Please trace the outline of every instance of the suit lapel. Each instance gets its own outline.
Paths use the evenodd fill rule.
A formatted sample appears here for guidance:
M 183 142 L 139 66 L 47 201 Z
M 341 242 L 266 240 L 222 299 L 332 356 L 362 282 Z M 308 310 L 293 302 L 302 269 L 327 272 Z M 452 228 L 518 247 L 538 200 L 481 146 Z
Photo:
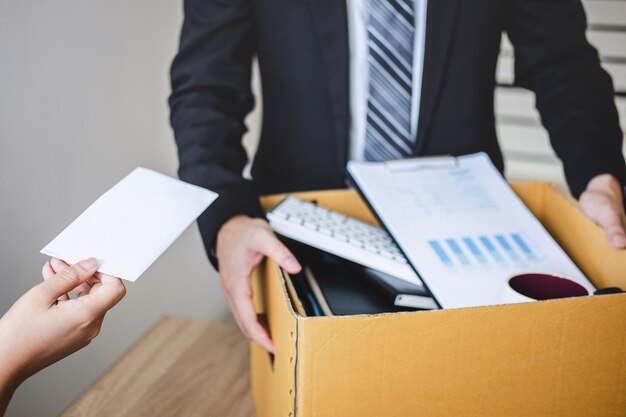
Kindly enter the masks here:
M 310 3 L 313 13 L 324 65 L 323 71 L 325 71 L 328 83 L 331 100 L 331 109 L 333 117 L 336 138 L 338 163 L 343 171 L 348 155 L 348 142 L 350 109 L 349 108 L 349 56 L 347 11 L 346 0 L 312 0 Z
M 424 61 L 417 140 L 416 145 L 417 155 L 424 149 L 433 117 L 435 112 L 442 84 L 446 71 L 458 14 L 458 0 L 429 0 L 427 7 L 427 20 Z

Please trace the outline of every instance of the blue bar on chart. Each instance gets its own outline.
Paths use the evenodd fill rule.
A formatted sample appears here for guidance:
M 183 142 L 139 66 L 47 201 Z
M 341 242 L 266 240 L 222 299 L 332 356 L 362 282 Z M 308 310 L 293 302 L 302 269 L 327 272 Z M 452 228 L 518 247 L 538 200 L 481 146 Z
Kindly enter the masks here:
M 532 260 L 536 259 L 536 256 L 520 235 L 517 233 L 515 233 L 511 235 L 512 239 L 527 257 L 527 258 Z
M 446 242 L 448 246 L 459 260 L 463 266 L 468 266 L 470 263 L 468 259 L 464 253 L 461 248 L 454 239 L 446 239 Z
M 465 244 L 474 257 L 478 260 L 479 263 L 484 264 L 482 265 L 487 264 L 487 261 L 478 247 L 471 238 L 465 236 L 462 240 Z
M 495 235 L 495 238 L 500 245 L 511 258 L 512 260 L 516 261 L 520 260 L 519 256 L 518 255 L 513 248 L 508 242 L 503 235 Z
M 483 245 L 491 255 L 496 261 L 496 262 L 500 263 L 504 262 L 504 260 L 496 248 L 488 238 L 487 236 L 480 236 L 479 239 Z
M 443 248 L 438 242 L 434 240 L 429 240 L 429 244 L 434 251 L 440 259 L 443 264 L 447 267 L 453 267 L 453 264 L 451 260 Z

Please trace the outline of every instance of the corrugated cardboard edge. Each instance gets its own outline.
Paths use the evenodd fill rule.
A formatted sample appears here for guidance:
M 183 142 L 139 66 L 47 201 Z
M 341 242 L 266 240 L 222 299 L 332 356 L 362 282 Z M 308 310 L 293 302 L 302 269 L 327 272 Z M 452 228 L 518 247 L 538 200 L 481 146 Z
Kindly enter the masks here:
M 253 287 L 257 292 L 254 296 L 258 311 L 266 315 L 271 336 L 275 346 L 275 356 L 270 355 L 254 343 L 251 343 L 251 377 L 252 389 L 257 413 L 262 416 L 279 416 L 292 417 L 296 415 L 296 374 L 298 333 L 298 322 L 294 311 L 289 301 L 286 288 L 279 269 L 278 265 L 271 261 L 266 261 L 253 276 Z

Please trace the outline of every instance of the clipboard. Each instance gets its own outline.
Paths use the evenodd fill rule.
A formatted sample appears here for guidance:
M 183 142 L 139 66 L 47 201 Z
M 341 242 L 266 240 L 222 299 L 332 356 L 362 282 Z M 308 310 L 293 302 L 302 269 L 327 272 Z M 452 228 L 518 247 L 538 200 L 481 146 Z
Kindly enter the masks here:
M 484 152 L 457 157 L 448 156 L 381 162 L 350 161 L 348 165 L 349 179 L 381 224 L 391 236 L 440 307 L 445 308 L 460 308 L 510 303 L 508 281 L 510 277 L 527 272 L 540 272 L 564 276 L 575 281 L 593 293 L 593 286 L 515 194 Z

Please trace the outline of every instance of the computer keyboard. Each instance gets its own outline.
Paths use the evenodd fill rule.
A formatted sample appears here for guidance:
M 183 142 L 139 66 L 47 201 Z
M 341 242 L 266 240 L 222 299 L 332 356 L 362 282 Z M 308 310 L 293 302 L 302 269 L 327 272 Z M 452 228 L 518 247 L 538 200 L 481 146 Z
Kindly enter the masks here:
M 271 226 L 276 233 L 348 260 L 404 280 L 412 284 L 423 287 L 423 284 L 406 259 L 386 231 L 351 217 L 320 207 L 315 204 L 292 197 L 287 197 L 267 215 Z

